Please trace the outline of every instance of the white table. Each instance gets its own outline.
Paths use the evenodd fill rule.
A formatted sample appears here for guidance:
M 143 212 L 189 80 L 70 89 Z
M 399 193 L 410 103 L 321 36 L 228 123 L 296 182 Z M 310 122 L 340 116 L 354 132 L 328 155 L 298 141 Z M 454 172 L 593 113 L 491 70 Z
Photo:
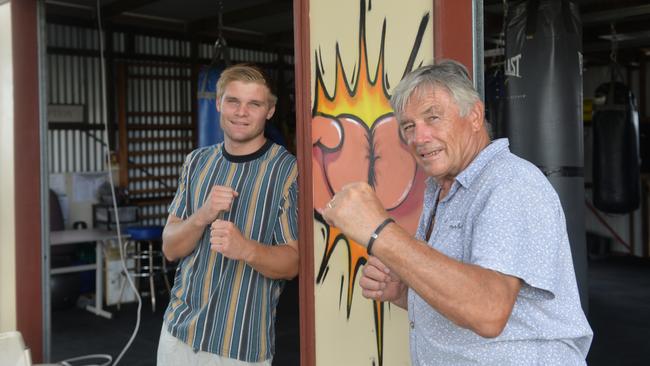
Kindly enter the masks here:
M 93 229 L 84 229 L 80 230 L 70 230 L 54 231 L 50 232 L 50 246 L 67 245 L 88 242 L 94 242 L 96 250 L 96 263 L 92 264 L 58 267 L 50 270 L 50 275 L 66 273 L 86 271 L 95 269 L 96 273 L 95 306 L 89 305 L 85 309 L 95 314 L 110 319 L 112 318 L 112 314 L 103 309 L 103 246 L 109 242 L 118 240 L 118 236 L 116 231 Z M 122 240 L 128 239 L 128 234 L 122 234 Z

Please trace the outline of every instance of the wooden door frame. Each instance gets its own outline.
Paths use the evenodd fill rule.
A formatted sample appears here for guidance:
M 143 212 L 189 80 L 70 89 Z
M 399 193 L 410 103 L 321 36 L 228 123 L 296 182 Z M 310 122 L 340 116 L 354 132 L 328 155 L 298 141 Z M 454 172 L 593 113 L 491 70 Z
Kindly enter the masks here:
M 40 1 L 11 1 L 11 13 L 14 111 L 14 140 L 15 228 L 16 325 L 22 336 L 26 345 L 31 350 L 32 360 L 37 363 L 41 363 L 43 358 L 44 309 L 42 291 L 43 258 L 42 254 L 43 210 L 41 163 L 40 87 L 39 80 L 39 11 Z

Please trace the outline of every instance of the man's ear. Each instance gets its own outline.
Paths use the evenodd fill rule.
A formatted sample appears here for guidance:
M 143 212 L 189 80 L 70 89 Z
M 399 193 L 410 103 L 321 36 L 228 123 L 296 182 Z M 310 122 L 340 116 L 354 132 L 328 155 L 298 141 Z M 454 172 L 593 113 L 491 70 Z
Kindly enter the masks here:
M 476 101 L 471 108 L 468 115 L 471 121 L 473 131 L 478 131 L 483 128 L 485 118 L 484 111 L 484 104 L 480 101 Z
M 221 101 L 220 99 L 216 99 L 215 102 L 216 109 L 220 114 L 221 110 Z
M 272 119 L 270 118 L 274 115 L 275 109 L 275 103 L 269 110 L 266 117 L 267 120 Z

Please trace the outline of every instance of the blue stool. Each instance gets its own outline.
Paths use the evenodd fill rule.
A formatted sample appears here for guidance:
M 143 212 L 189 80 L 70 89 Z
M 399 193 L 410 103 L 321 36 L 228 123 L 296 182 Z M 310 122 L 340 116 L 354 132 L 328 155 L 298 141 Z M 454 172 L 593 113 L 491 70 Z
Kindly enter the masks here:
M 162 275 L 169 295 L 171 290 L 167 275 L 166 260 L 161 250 L 154 249 L 154 242 L 161 242 L 163 227 L 159 226 L 142 226 L 140 227 L 130 227 L 125 230 L 129 234 L 129 238 L 125 243 L 124 253 L 128 253 L 128 246 L 134 243 L 134 248 L 132 254 L 126 257 L 134 260 L 134 268 L 131 274 L 134 278 L 149 278 L 149 292 L 141 292 L 140 296 L 150 296 L 151 299 L 152 311 L 155 312 L 156 300 L 156 293 L 154 283 L 154 275 Z M 121 301 L 125 285 L 127 281 L 123 281 L 120 292 L 118 303 L 118 310 L 120 307 Z M 154 261 L 159 259 L 159 265 Z

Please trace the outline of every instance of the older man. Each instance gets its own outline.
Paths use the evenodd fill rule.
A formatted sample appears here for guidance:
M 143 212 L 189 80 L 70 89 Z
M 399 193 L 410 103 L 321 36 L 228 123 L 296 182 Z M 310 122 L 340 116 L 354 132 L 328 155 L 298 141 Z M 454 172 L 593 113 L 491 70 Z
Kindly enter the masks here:
M 370 256 L 360 281 L 364 297 L 391 302 L 409 311 L 411 359 L 414 365 L 583 365 L 592 339 L 592 333 L 580 305 L 563 210 L 557 195 L 543 174 L 533 165 L 509 152 L 507 138 L 491 142 L 484 117 L 484 107 L 463 66 L 452 60 L 424 67 L 409 73 L 396 87 L 391 102 L 399 123 L 399 130 L 419 166 L 428 176 L 423 209 L 417 234 L 413 237 L 392 221 L 370 187 L 364 183 L 353 183 L 340 190 L 321 212 L 326 220 L 360 244 L 366 245 Z

